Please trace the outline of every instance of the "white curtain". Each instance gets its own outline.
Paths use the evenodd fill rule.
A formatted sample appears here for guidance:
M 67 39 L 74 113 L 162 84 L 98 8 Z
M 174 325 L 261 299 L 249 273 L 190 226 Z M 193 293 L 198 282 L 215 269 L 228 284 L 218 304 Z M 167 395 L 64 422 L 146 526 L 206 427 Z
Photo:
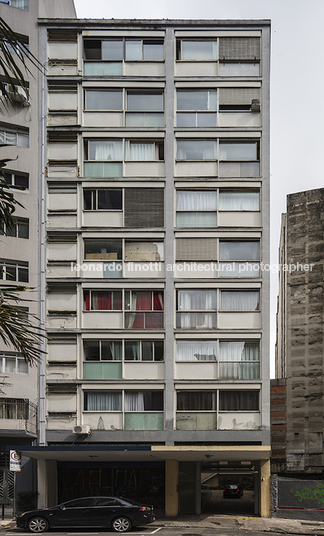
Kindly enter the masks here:
M 216 361 L 217 351 L 217 341 L 177 341 L 177 361 Z
M 238 211 L 259 211 L 259 192 L 246 192 L 224 191 L 220 191 L 219 196 L 219 210 Z
M 144 411 L 144 393 L 142 392 L 136 392 L 132 393 L 125 393 L 125 411 Z
M 140 342 L 131 341 L 125 341 L 125 350 L 128 352 L 125 352 L 125 356 L 126 360 L 130 360 L 139 361 L 140 359 Z
M 89 141 L 89 160 L 111 161 L 122 160 L 122 141 Z
M 177 160 L 216 160 L 216 141 L 212 140 L 179 140 L 177 144 Z
M 179 296 L 178 305 L 179 311 L 196 311 L 194 313 L 186 312 L 180 312 L 180 328 L 185 329 L 197 328 L 204 329 L 211 329 L 216 326 L 216 313 L 198 312 L 197 311 L 216 311 L 217 305 L 217 291 L 180 291 Z
M 115 393 L 111 392 L 109 393 L 105 392 L 101 393 L 95 392 L 96 393 L 87 392 L 87 411 L 122 411 L 121 396 L 120 392 Z
M 183 191 L 177 191 L 177 210 L 185 210 L 189 211 L 200 210 L 217 210 L 217 191 L 193 191 L 185 190 Z
M 221 291 L 221 309 L 224 311 L 259 311 L 259 291 Z
M 129 148 L 129 156 L 128 160 L 135 161 L 155 161 L 155 143 L 130 143 Z
M 231 341 L 221 341 L 219 345 L 220 349 L 220 355 L 219 359 L 222 361 L 259 361 L 259 342 Z

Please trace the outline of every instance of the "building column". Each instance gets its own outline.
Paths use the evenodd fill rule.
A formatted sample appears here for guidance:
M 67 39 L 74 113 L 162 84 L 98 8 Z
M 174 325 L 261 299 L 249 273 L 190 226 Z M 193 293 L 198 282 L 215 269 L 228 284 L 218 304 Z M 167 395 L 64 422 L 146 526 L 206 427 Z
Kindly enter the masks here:
M 260 479 L 260 516 L 267 518 L 271 517 L 271 477 L 270 464 L 270 460 L 260 460 L 260 473 L 259 471 Z
M 178 489 L 178 461 L 174 460 L 166 460 L 165 465 L 165 515 L 168 517 L 175 517 L 178 513 L 179 504 Z
M 38 490 L 39 494 L 38 501 L 38 508 L 41 509 L 45 508 L 47 505 L 47 491 L 46 464 L 47 464 L 46 460 L 38 460 L 38 469 L 37 473 L 38 479 Z
M 57 460 L 48 460 L 47 463 L 47 484 L 48 491 L 47 493 L 48 501 L 47 507 L 55 506 L 58 502 L 58 483 L 57 464 Z

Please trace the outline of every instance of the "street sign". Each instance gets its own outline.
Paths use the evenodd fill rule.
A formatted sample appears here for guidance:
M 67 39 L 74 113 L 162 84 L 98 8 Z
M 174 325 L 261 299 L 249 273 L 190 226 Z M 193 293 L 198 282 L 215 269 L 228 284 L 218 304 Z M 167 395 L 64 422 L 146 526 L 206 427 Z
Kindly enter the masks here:
M 14 450 L 10 450 L 10 465 L 9 467 L 10 471 L 21 471 L 21 454 L 18 452 Z

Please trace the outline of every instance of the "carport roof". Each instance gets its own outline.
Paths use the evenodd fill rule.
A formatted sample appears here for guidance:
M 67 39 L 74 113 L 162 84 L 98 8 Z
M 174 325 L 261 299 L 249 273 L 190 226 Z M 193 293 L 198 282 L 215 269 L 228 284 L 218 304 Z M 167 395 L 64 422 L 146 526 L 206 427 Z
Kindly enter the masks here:
M 40 460 L 73 461 L 78 462 L 87 461 L 118 462 L 139 461 L 138 462 L 173 460 L 182 461 L 204 461 L 208 460 L 212 462 L 217 461 L 248 461 L 265 460 L 270 459 L 271 453 L 271 446 L 247 445 L 233 446 L 229 445 L 215 446 L 166 446 L 162 445 L 142 446 L 84 445 L 34 446 L 24 447 L 20 445 L 7 447 L 7 450 L 17 450 L 23 455 L 32 458 Z

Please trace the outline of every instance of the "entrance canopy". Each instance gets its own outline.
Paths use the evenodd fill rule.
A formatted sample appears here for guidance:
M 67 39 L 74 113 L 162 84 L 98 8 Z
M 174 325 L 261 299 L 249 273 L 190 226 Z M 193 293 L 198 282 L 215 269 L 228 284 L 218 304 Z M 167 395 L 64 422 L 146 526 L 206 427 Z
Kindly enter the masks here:
M 19 451 L 22 455 L 39 460 L 45 460 L 68 461 L 74 462 L 87 461 L 105 462 L 114 461 L 126 462 L 131 461 L 153 461 L 176 460 L 180 462 L 211 461 L 209 462 L 222 461 L 233 461 L 237 460 L 246 461 L 253 461 L 270 459 L 271 453 L 271 447 L 258 445 L 222 446 L 166 446 L 162 445 L 144 446 L 114 446 L 110 445 L 100 446 L 77 445 L 65 446 L 35 446 L 25 447 L 20 445 L 7 447 L 7 450 L 11 449 Z

